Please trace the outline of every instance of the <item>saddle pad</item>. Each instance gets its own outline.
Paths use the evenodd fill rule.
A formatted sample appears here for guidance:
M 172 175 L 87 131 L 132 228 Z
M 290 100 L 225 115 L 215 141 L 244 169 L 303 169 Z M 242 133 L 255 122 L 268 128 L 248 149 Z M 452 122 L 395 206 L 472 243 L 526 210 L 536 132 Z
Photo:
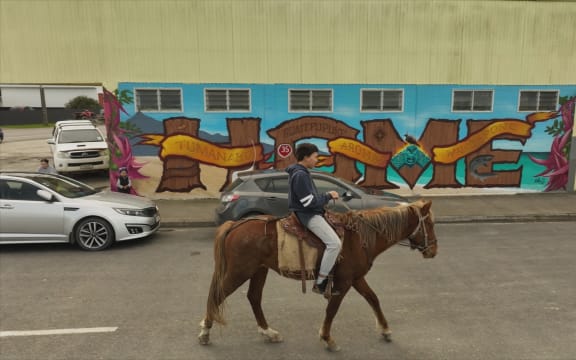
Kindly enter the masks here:
M 276 223 L 278 250 L 278 261 L 280 274 L 283 276 L 297 279 L 301 279 L 301 267 L 299 249 L 299 241 L 297 237 L 285 231 L 281 225 L 281 221 L 277 221 Z M 302 241 L 304 260 L 304 267 L 305 277 L 308 281 L 314 279 L 314 271 L 316 266 L 318 255 L 317 249 L 309 245 L 304 241 Z

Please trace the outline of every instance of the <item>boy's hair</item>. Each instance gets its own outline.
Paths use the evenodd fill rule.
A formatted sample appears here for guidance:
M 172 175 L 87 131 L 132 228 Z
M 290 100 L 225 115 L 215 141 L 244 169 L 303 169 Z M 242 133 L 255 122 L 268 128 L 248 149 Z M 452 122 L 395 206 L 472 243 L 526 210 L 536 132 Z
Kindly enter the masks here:
M 297 161 L 301 161 L 302 160 L 306 157 L 311 155 L 315 152 L 319 151 L 317 146 L 311 143 L 302 143 L 297 146 L 295 154 L 296 156 Z
M 49 160 L 45 158 L 44 158 L 40 160 L 40 163 L 44 163 L 49 164 Z

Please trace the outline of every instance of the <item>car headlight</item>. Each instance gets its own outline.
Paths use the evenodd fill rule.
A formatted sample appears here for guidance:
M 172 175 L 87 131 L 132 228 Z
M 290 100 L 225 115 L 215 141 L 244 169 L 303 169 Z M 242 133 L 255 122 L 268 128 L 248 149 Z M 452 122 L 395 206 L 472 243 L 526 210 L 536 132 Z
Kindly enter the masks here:
M 118 208 L 114 208 L 115 211 L 123 215 L 145 217 L 145 210 L 141 209 L 132 209 Z
M 57 152 L 56 154 L 58 158 L 69 158 L 69 153 L 65 152 Z
M 110 150 L 106 149 L 100 152 L 101 157 L 102 156 L 107 156 L 109 155 L 109 151 Z

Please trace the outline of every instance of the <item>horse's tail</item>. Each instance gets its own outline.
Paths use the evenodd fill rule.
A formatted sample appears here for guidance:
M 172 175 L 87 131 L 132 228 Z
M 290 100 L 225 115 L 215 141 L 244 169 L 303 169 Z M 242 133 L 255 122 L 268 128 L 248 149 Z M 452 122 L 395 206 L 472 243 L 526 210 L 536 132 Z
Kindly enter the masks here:
M 226 273 L 227 265 L 225 255 L 225 239 L 234 224 L 234 221 L 227 221 L 217 229 L 214 245 L 214 251 L 215 267 L 210 287 L 207 305 L 207 313 L 212 320 L 224 325 L 225 321 L 223 315 L 225 295 L 223 287 L 224 278 Z

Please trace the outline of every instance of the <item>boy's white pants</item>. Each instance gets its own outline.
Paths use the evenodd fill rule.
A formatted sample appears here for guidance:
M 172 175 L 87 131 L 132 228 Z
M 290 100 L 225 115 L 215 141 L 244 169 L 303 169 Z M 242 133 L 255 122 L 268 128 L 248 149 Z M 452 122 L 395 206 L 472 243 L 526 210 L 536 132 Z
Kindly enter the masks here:
M 321 263 L 319 274 L 321 276 L 327 277 L 332 269 L 340 252 L 342 245 L 341 241 L 337 234 L 321 215 L 314 215 L 309 221 L 307 225 L 308 229 L 324 242 L 326 246 Z

